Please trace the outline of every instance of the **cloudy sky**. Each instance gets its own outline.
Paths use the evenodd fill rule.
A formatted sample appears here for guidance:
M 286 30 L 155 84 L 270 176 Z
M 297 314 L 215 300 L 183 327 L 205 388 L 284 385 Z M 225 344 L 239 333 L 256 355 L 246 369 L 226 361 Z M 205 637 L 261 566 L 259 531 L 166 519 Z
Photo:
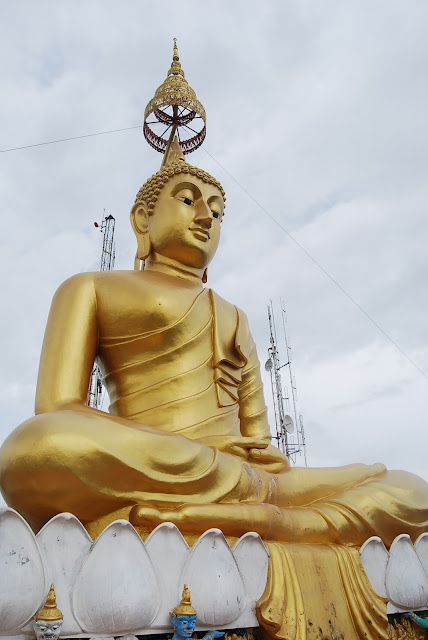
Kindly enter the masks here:
M 141 125 L 145 106 L 170 67 L 173 36 L 178 38 L 180 57 L 186 76 L 208 113 L 207 136 L 204 147 L 187 159 L 216 175 L 228 192 L 221 248 L 209 271 L 209 286 L 247 312 L 262 363 L 267 359 L 268 337 L 267 302 L 284 298 L 298 394 L 298 410 L 304 416 L 308 463 L 313 466 L 382 461 L 390 468 L 406 468 L 428 479 L 425 460 L 428 454 L 428 348 L 427 344 L 428 134 L 428 5 L 421 1 L 366 0 L 282 1 L 169 1 L 4 1 L 0 3 L 0 150 L 64 138 Z M 50 301 L 57 286 L 72 273 L 98 269 L 102 237 L 92 224 L 101 221 L 104 208 L 116 218 L 116 268 L 132 269 L 135 246 L 128 215 L 135 195 L 144 180 L 158 169 L 161 159 L 146 143 L 139 127 L 122 132 L 0 153 L 0 180 L 2 304 L 1 325 L 0 440 L 33 412 L 34 392 L 41 344 Z M 267 404 L 272 405 L 269 379 L 265 374 Z

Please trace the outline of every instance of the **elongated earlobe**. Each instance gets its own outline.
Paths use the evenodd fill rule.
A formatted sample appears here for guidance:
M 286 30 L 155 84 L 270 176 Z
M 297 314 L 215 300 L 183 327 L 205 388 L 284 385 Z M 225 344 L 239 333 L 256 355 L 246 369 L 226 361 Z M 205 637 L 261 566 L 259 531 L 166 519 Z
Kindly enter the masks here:
M 151 245 L 148 227 L 147 216 L 148 218 L 146 203 L 138 203 L 132 207 L 130 214 L 131 223 L 137 240 L 137 250 L 134 262 L 134 270 L 144 270 L 144 263 L 151 251 Z
M 137 252 L 134 259 L 134 270 L 139 270 L 137 271 L 144 270 L 145 266 L 145 260 L 141 260 L 138 256 L 138 252 Z
M 137 236 L 137 255 L 140 260 L 145 261 L 150 254 L 151 250 L 151 244 L 150 237 L 148 231 L 144 233 L 140 232 Z

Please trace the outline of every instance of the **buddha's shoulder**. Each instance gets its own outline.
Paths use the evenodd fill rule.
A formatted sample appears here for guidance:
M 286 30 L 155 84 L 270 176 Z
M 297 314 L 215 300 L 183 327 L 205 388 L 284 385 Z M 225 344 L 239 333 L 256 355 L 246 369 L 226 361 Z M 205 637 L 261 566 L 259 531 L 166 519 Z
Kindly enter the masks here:
M 57 292 L 68 294 L 76 292 L 93 292 L 96 294 L 103 291 L 108 290 L 112 291 L 116 288 L 120 288 L 127 284 L 135 281 L 138 277 L 139 272 L 133 271 L 99 271 L 95 272 L 85 272 L 73 275 L 62 283 Z
M 212 294 L 217 316 L 221 317 L 223 321 L 227 321 L 229 324 L 233 323 L 241 325 L 244 328 L 248 328 L 248 320 L 244 311 L 232 303 L 223 298 L 213 290 L 211 289 L 211 294 Z

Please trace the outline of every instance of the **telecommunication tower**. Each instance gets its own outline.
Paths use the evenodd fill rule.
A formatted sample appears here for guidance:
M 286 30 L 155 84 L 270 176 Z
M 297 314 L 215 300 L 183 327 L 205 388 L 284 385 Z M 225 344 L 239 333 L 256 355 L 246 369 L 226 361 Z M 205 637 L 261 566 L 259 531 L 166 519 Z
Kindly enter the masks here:
M 94 226 L 99 229 L 103 235 L 103 242 L 100 265 L 100 271 L 108 271 L 113 270 L 115 259 L 115 246 L 114 241 L 115 219 L 112 215 L 105 216 L 105 209 L 104 216 L 101 226 L 95 221 Z M 87 398 L 87 406 L 99 409 L 101 405 L 102 397 L 102 374 L 100 369 L 95 362 L 91 374 Z
M 290 343 L 286 331 L 286 313 L 284 303 L 280 298 L 281 313 L 285 346 L 287 362 L 281 365 L 277 346 L 278 342 L 272 300 L 268 306 L 268 315 L 270 331 L 270 346 L 268 350 L 269 357 L 265 364 L 265 370 L 270 373 L 276 430 L 275 438 L 281 451 L 287 455 L 291 462 L 295 463 L 298 455 L 303 456 L 307 467 L 303 417 L 297 413 L 297 392 L 295 379 L 292 373 L 291 354 Z M 290 398 L 287 387 L 283 388 L 280 370 L 284 367 L 288 367 L 288 374 L 291 393 L 291 402 L 294 421 L 290 414 Z

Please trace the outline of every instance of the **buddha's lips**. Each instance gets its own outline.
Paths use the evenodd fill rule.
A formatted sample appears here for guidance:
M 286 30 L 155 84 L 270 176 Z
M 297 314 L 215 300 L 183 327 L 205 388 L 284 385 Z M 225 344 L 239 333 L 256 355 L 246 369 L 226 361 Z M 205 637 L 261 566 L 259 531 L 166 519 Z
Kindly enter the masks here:
M 205 236 L 207 238 L 205 239 L 210 239 L 210 234 L 208 230 L 206 229 L 195 227 L 190 227 L 189 230 L 193 232 L 197 232 Z

